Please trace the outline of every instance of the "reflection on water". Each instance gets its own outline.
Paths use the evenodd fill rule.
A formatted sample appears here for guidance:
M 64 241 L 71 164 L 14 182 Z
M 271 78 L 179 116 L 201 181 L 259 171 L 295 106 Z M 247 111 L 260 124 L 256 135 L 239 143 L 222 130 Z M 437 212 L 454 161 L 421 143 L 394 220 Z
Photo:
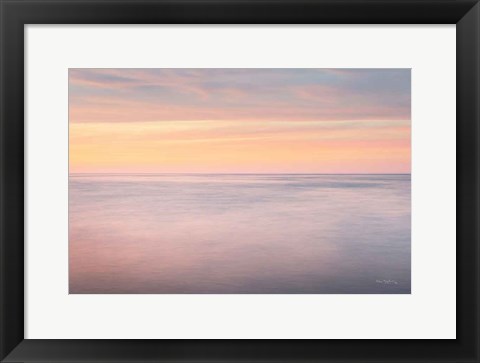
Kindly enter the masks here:
M 69 199 L 69 267 L 70 293 L 227 293 L 282 294 L 365 293 L 410 293 L 410 175 L 124 175 L 81 175 L 70 176 Z

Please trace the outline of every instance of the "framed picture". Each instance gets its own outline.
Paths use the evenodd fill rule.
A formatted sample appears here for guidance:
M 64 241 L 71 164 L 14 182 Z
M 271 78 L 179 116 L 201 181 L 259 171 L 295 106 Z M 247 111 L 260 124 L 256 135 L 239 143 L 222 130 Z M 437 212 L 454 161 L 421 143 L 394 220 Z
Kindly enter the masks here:
M 1 264 L 0 357 L 2 362 L 188 361 L 283 362 L 311 361 L 328 362 L 479 362 L 478 279 L 479 63 L 480 7 L 477 1 L 231 1 L 87 0 L 25 1 L 1 0 L 1 101 Z

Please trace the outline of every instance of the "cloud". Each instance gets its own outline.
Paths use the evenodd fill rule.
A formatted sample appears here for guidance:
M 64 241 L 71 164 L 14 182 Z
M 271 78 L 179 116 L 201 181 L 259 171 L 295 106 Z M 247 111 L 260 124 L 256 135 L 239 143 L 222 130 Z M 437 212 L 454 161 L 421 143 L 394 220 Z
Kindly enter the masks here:
M 297 120 L 331 121 L 346 120 L 410 120 L 410 70 L 406 69 L 71 69 L 69 73 L 70 122 L 128 122 L 194 120 L 292 121 Z

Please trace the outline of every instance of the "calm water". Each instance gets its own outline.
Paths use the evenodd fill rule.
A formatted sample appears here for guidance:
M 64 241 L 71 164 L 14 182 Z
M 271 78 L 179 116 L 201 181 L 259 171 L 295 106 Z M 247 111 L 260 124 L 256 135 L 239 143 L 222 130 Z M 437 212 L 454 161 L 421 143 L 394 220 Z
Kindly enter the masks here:
M 250 293 L 261 294 L 284 293 L 410 293 L 410 175 L 88 175 L 70 176 L 69 203 L 69 245 L 70 293 Z

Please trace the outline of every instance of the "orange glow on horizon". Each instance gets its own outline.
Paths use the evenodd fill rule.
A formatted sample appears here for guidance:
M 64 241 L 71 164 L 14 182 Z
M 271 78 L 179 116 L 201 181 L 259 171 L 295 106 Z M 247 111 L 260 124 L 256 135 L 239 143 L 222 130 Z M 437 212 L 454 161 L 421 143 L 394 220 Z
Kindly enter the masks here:
M 117 173 L 126 172 L 149 173 L 311 173 L 410 173 L 410 131 L 409 122 L 399 122 L 395 125 L 368 122 L 355 124 L 328 122 L 258 122 L 178 121 L 180 122 L 110 123 L 71 123 L 70 128 L 70 173 Z

